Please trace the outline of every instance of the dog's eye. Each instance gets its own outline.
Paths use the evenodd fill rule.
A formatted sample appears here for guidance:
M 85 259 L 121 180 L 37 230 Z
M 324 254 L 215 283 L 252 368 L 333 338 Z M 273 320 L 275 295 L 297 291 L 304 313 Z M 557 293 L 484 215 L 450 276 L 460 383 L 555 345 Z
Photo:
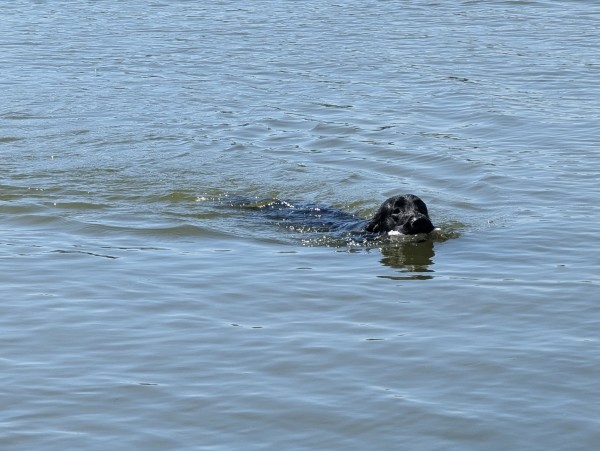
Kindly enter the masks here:
M 415 202 L 416 207 L 417 205 L 418 210 L 424 214 L 428 214 L 427 208 L 424 202 L 420 201 Z

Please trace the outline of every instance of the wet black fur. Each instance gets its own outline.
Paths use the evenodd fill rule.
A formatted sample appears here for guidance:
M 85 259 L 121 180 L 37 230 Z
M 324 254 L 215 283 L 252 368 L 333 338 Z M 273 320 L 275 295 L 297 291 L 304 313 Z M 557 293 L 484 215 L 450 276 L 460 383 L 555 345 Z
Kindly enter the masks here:
M 425 204 L 418 196 L 410 194 L 405 194 L 392 197 L 383 202 L 379 209 L 371 220 L 367 224 L 364 230 L 371 233 L 384 234 L 391 231 L 395 231 L 408 235 L 422 233 L 429 233 L 433 231 L 434 227 L 429 217 L 427 208 Z
M 294 204 L 278 200 L 268 202 L 264 205 L 253 201 L 245 201 L 241 204 L 248 208 L 268 217 L 281 225 L 297 230 L 320 232 L 347 232 L 355 234 L 383 235 L 393 231 L 408 235 L 433 232 L 434 228 L 429 217 L 426 205 L 419 197 L 411 194 L 393 196 L 384 202 L 371 220 L 366 220 L 341 210 L 320 205 L 298 203 Z

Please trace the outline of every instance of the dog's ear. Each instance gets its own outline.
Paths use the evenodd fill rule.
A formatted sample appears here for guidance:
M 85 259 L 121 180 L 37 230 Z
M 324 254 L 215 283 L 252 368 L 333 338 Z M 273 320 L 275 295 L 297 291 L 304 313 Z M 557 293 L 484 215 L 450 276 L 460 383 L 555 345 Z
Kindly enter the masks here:
M 390 207 L 389 202 L 385 201 L 376 213 L 371 221 L 365 226 L 365 231 L 372 233 L 377 233 L 382 234 L 394 229 L 396 222 L 392 215 L 392 211 Z
M 375 216 L 365 227 L 365 231 L 371 233 L 378 233 L 380 229 L 380 227 L 379 220 L 381 215 L 379 213 L 375 215 Z
M 365 231 L 372 233 L 385 233 L 391 230 L 396 226 L 395 221 L 392 215 L 394 212 L 394 206 L 400 197 L 401 196 L 395 196 L 383 202 L 371 220 L 365 227 Z

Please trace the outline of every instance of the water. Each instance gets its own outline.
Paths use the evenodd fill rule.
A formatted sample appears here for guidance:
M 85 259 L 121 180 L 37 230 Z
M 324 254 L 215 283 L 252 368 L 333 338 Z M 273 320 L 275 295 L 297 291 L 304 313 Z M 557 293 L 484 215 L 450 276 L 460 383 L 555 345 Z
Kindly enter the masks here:
M 598 51 L 600 5 L 593 1 L 307 2 L 276 1 L 238 2 L 54 2 L 21 0 L 4 4 L 0 24 L 0 241 L 2 406 L 0 441 L 3 449 L 233 449 L 590 450 L 600 442 L 598 265 L 600 88 Z M 387 196 L 405 192 L 421 195 L 442 235 L 425 241 L 396 239 L 367 243 L 276 222 L 238 200 L 317 203 L 367 218 Z

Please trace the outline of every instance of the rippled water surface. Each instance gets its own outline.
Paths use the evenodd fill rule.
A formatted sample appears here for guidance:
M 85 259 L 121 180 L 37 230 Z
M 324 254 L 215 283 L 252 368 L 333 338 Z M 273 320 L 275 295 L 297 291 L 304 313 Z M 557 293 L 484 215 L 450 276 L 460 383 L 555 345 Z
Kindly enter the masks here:
M 599 245 L 600 4 L 591 0 L 489 1 L 258 1 L 80 2 L 19 0 L 3 4 L 0 25 L 0 265 L 1 449 L 16 449 L 229 449 L 591 450 L 600 444 Z M 408 192 L 422 196 L 439 231 L 428 237 L 368 240 L 343 228 L 372 214 L 387 196 Z M 285 216 L 307 206 L 331 213 L 338 232 L 297 215 Z M 282 207 L 284 215 L 273 215 L 273 206 Z

